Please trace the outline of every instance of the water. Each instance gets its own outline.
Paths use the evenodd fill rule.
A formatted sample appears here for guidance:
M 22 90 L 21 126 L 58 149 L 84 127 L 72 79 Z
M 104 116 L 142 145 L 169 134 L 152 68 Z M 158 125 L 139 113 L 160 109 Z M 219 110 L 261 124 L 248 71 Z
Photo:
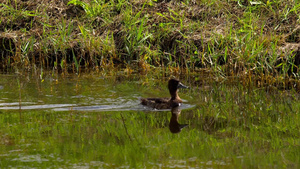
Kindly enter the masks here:
M 191 80 L 185 78 L 182 82 L 191 87 L 189 90 L 180 90 L 180 95 L 184 102 L 179 109 L 158 111 L 142 106 L 139 100 L 143 97 L 168 96 L 167 80 L 158 80 L 147 77 L 105 77 L 95 74 L 83 74 L 79 76 L 72 76 L 48 75 L 44 77 L 29 75 L 1 74 L 0 79 L 0 168 L 167 168 L 275 168 L 295 168 L 299 167 L 299 155 L 300 135 L 299 112 L 300 108 L 299 95 L 292 91 L 275 91 L 271 92 L 263 88 L 245 87 L 238 83 L 231 85 L 215 83 L 211 84 L 198 84 Z
M 125 84 L 116 82 L 113 78 L 91 78 L 65 77 L 67 78 L 60 77 L 60 79 L 54 79 L 50 77 L 45 80 L 35 79 L 37 77 L 27 77 L 26 82 L 21 77 L 10 75 L 2 75 L 0 78 L 6 80 L 2 82 L 0 89 L 3 96 L 0 102 L 0 110 L 20 110 L 49 109 L 57 111 L 66 111 L 70 110 L 87 111 L 99 111 L 140 110 L 153 111 L 153 109 L 148 108 L 140 104 L 140 98 L 143 96 L 136 89 L 143 81 L 125 82 Z M 183 104 L 181 108 L 185 109 L 193 107 L 193 105 Z M 164 92 L 164 97 L 168 97 L 168 93 Z M 122 91 L 124 86 L 126 91 Z M 168 111 L 167 109 L 162 111 Z

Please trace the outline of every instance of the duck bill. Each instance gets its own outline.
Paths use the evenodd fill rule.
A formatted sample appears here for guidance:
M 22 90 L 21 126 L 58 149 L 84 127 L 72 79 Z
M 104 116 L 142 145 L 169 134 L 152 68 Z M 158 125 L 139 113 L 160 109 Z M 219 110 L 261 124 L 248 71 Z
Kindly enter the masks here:
M 180 82 L 179 81 L 178 88 L 189 88 L 189 87 L 184 85 Z
M 186 124 L 181 124 L 180 127 L 180 129 L 182 129 L 190 125 Z

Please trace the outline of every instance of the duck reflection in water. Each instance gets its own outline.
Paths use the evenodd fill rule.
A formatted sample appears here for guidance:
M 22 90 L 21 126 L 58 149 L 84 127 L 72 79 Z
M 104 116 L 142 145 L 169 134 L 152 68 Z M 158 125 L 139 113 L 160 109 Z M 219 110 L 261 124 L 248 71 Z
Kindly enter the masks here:
M 188 126 L 188 124 L 179 124 L 178 119 L 180 115 L 181 111 L 182 110 L 178 107 L 180 106 L 173 106 L 171 110 L 172 115 L 170 120 L 169 127 L 170 131 L 173 133 L 177 133 L 181 132 L 181 131 L 183 128 Z
M 142 98 L 141 100 L 141 104 L 155 109 L 170 109 L 176 105 L 178 105 L 179 106 L 182 101 L 178 94 L 178 89 L 181 88 L 188 88 L 188 87 L 184 85 L 177 79 L 170 79 L 168 82 L 168 87 L 171 98 Z

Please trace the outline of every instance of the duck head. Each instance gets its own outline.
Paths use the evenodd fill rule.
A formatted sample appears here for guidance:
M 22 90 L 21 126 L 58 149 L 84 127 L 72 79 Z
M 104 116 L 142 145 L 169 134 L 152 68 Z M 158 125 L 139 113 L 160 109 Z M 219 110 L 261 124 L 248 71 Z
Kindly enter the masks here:
M 179 80 L 175 79 L 170 79 L 168 83 L 168 86 L 171 97 L 171 100 L 177 100 L 181 102 L 182 102 L 182 101 L 178 95 L 178 89 L 181 88 L 188 88 L 188 87 L 182 84 Z

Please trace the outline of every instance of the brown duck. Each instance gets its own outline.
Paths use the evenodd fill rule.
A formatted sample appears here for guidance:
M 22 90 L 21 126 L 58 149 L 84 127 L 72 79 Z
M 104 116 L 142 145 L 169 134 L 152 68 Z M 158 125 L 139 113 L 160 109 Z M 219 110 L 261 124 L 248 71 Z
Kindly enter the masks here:
M 171 97 L 172 98 L 145 98 L 141 99 L 141 104 L 152 108 L 159 109 L 170 109 L 173 107 L 179 106 L 182 101 L 179 96 L 178 93 L 178 89 L 181 88 L 188 88 L 188 87 L 182 84 L 179 80 L 175 79 L 170 79 L 168 83 L 168 87 Z

